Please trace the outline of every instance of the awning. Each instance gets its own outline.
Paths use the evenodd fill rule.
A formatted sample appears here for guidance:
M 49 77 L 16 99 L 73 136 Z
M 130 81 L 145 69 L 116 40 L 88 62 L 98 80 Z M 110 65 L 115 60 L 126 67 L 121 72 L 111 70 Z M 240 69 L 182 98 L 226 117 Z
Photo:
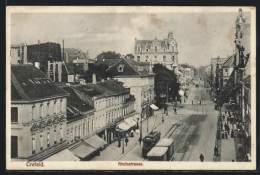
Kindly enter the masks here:
M 66 161 L 64 160 L 69 161 L 80 161 L 80 159 L 73 154 L 70 150 L 66 149 L 65 149 L 61 151 L 46 159 L 43 161 Z
M 97 149 L 101 148 L 102 147 L 108 143 L 99 137 L 100 136 L 95 135 L 89 138 L 84 140 L 86 143 Z
M 125 122 L 129 125 L 131 126 L 131 127 L 136 125 L 136 121 L 135 121 L 130 117 L 128 118 L 127 118 L 123 121 Z
M 81 145 L 76 148 L 70 151 L 74 152 L 73 153 L 73 154 L 82 159 L 86 158 L 87 156 L 96 151 L 96 149 L 86 143 L 83 142 Z
M 158 110 L 159 109 L 156 105 L 152 104 L 149 106 L 154 110 Z
M 119 129 L 124 130 L 124 131 L 128 130 L 131 126 L 124 122 L 123 122 L 118 125 Z

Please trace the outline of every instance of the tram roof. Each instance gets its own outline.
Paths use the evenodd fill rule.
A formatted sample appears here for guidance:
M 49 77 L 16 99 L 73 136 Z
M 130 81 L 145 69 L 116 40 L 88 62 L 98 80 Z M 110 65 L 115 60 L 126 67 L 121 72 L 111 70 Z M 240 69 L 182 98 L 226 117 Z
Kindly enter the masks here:
M 148 152 L 147 157 L 158 157 L 162 156 L 167 152 L 168 148 L 169 147 L 158 147 L 156 146 L 154 147 Z
M 156 145 L 157 146 L 169 146 L 175 141 L 173 139 L 165 138 L 161 139 Z

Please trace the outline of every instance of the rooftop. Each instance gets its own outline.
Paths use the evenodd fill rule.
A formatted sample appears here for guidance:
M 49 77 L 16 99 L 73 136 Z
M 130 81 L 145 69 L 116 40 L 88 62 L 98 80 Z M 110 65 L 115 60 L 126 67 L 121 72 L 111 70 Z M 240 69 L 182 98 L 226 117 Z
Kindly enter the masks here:
M 46 77 L 44 73 L 35 67 L 31 65 L 12 65 L 11 68 L 11 97 L 12 101 L 21 100 L 34 100 L 48 98 L 60 96 L 67 96 L 68 94 L 48 78 Z

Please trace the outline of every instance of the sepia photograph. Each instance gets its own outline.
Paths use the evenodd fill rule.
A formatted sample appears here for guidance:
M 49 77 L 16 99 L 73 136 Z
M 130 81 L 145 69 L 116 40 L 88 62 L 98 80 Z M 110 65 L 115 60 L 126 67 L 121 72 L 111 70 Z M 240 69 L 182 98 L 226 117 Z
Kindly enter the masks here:
M 13 6 L 6 9 L 6 132 L 6 164 L 8 170 L 252 170 L 256 169 L 256 13 L 255 7 L 196 7 L 124 6 L 89 7 Z

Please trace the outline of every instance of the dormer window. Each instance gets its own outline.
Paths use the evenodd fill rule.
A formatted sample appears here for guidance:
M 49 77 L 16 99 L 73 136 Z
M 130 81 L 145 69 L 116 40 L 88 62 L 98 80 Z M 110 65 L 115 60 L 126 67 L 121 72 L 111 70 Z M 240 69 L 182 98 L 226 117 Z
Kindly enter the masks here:
M 141 52 L 141 48 L 142 47 L 138 46 L 138 52 Z
M 154 47 L 155 52 L 157 52 L 157 46 Z
M 174 53 L 174 46 L 172 46 L 172 50 Z
M 117 69 L 119 73 L 120 72 L 123 72 L 124 66 L 125 65 L 119 65 Z

